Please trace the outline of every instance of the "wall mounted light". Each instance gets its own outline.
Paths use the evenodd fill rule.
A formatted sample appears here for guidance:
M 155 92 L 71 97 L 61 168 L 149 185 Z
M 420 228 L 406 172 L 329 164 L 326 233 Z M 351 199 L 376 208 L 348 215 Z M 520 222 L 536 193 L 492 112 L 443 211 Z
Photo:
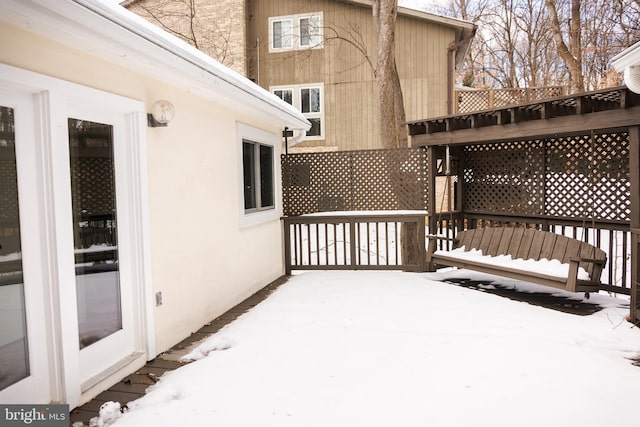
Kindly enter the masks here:
M 175 114 L 175 108 L 171 102 L 164 100 L 159 100 L 153 103 L 151 108 L 151 112 L 147 114 L 148 122 L 148 127 L 166 127 L 170 121 L 174 118 Z

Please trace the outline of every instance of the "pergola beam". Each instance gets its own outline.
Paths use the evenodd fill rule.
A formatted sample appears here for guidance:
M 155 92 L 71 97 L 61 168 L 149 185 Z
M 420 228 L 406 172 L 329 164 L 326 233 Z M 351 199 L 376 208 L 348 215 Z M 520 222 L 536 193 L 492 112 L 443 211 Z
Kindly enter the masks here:
M 638 125 L 640 120 L 640 95 L 632 93 L 625 86 L 593 92 L 566 96 L 530 103 L 430 119 L 408 123 L 413 146 L 465 144 L 505 141 L 511 139 L 546 137 L 553 137 L 558 134 L 576 134 L 595 130 L 620 129 Z
M 508 124 L 499 124 L 473 128 L 469 127 L 465 129 L 453 130 L 446 132 L 429 133 L 412 135 L 412 146 L 449 145 L 464 145 L 482 143 L 490 143 L 520 139 L 536 139 L 551 138 L 560 136 L 587 133 L 593 130 L 618 130 L 640 125 L 640 106 L 631 108 L 611 110 L 579 115 L 571 115 L 524 121 L 513 121 L 513 116 L 523 113 L 511 113 L 512 119 Z

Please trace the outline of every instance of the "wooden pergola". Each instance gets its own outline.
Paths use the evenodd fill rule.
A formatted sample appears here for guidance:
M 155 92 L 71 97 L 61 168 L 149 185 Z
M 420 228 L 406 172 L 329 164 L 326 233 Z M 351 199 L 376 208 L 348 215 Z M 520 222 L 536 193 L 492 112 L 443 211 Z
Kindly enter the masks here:
M 447 168 L 455 178 L 455 203 L 451 214 L 462 220 L 447 223 L 447 227 L 472 228 L 480 221 L 487 223 L 514 222 L 536 224 L 542 228 L 571 226 L 604 230 L 616 230 L 630 237 L 631 256 L 630 278 L 631 318 L 636 323 L 640 318 L 640 289 L 638 285 L 640 257 L 640 97 L 623 86 L 610 89 L 566 96 L 520 105 L 422 120 L 409 123 L 412 147 L 427 147 L 429 163 L 429 212 L 437 212 L 436 179 L 439 169 L 443 175 L 445 159 L 454 159 L 452 168 Z M 437 216 L 431 215 L 429 229 L 434 230 L 441 225 Z

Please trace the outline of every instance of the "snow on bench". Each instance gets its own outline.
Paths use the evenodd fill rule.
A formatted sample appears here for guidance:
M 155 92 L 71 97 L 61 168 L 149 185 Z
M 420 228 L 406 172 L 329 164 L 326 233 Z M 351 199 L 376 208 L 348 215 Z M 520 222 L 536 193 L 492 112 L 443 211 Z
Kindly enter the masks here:
M 597 292 L 600 285 L 600 277 L 606 261 L 606 253 L 600 249 L 581 241 L 553 233 L 532 229 L 505 227 L 490 227 L 460 231 L 451 250 L 435 250 L 435 239 L 431 239 L 426 260 L 433 266 L 448 266 L 477 271 L 558 288 L 573 292 Z

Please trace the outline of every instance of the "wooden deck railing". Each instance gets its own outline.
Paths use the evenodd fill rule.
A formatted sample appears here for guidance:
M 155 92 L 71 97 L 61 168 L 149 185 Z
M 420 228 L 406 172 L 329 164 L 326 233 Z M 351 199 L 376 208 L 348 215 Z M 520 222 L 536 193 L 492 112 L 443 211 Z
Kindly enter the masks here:
M 631 232 L 628 224 L 611 222 L 588 222 L 536 217 L 520 217 L 505 215 L 445 213 L 438 215 L 436 228 L 432 231 L 426 226 L 427 214 L 393 215 L 373 215 L 367 214 L 347 215 L 300 216 L 283 218 L 284 224 L 286 273 L 290 274 L 292 270 L 387 270 L 426 271 L 425 257 L 429 236 L 435 235 L 445 237 L 437 240 L 437 248 L 449 249 L 458 228 L 472 228 L 504 225 L 533 227 L 581 240 L 598 247 L 607 253 L 607 263 L 603 271 L 601 289 L 611 292 L 629 295 L 631 291 Z M 418 255 L 413 262 L 403 262 L 403 240 L 415 246 L 408 251 Z M 412 239 L 402 237 L 410 228 L 415 235 Z
M 387 270 L 424 271 L 426 266 L 425 231 L 426 214 L 381 215 L 334 215 L 283 217 L 284 226 L 286 274 L 290 274 L 292 270 Z M 407 253 L 415 254 L 413 261 L 403 260 L 403 244 Z M 410 249 L 407 245 L 414 245 Z

